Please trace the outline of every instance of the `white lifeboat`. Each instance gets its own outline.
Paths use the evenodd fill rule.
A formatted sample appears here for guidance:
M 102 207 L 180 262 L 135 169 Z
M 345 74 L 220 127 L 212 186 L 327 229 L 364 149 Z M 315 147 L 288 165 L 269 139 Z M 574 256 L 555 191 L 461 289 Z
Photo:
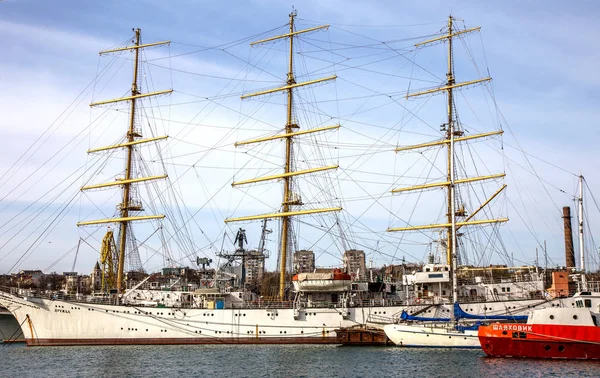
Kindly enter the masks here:
M 345 273 L 340 269 L 336 269 L 331 272 L 321 273 L 301 273 L 294 275 L 292 279 L 295 292 L 326 292 L 347 291 L 350 289 L 352 280 L 350 275 Z

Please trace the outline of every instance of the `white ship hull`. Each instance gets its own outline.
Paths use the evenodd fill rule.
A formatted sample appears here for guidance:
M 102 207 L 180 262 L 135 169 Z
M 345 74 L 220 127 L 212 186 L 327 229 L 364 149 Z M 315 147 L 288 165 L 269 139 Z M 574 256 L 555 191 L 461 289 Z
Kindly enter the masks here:
M 335 329 L 360 324 L 383 326 L 404 310 L 415 311 L 426 308 L 421 306 L 350 307 L 344 310 L 337 308 L 308 308 L 298 312 L 291 308 L 283 309 L 188 309 L 106 305 L 34 298 L 26 299 L 0 292 L 0 304 L 8 309 L 22 326 L 25 339 L 28 345 L 89 345 L 146 344 L 303 344 L 337 343 Z M 531 307 L 542 307 L 549 303 L 541 300 L 522 300 L 524 301 L 470 304 L 466 306 L 473 313 L 483 313 L 483 308 L 497 307 L 499 310 L 515 306 L 514 313 L 518 313 L 517 309 L 522 309 L 523 313 Z M 449 308 L 440 307 L 433 315 L 449 314 Z
M 447 325 L 437 325 L 439 326 L 416 324 L 418 325 L 400 324 L 391 324 L 384 327 L 385 334 L 392 342 L 398 346 L 409 347 L 451 348 L 481 348 L 477 330 L 466 330 L 463 332 L 459 332 Z

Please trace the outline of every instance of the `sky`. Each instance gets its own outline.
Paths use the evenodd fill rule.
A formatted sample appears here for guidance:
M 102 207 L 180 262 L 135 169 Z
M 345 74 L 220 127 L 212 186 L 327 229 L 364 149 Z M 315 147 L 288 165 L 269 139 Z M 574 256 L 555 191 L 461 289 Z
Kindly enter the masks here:
M 304 104 L 298 118 L 316 128 L 339 122 L 343 128 L 306 142 L 297 168 L 340 164 L 333 182 L 322 173 L 301 189 L 304 201 L 314 207 L 343 205 L 345 243 L 336 242 L 333 232 L 323 238 L 323 228 L 331 226 L 331 216 L 317 219 L 318 228 L 298 223 L 299 248 L 314 248 L 323 266 L 340 265 L 340 251 L 349 246 L 364 249 L 375 265 L 424 260 L 430 235 L 389 236 L 386 228 L 431 223 L 442 220 L 440 193 L 424 193 L 425 205 L 415 212 L 415 197 L 391 197 L 389 189 L 421 183 L 426 161 L 442 162 L 440 155 L 394 155 L 392 146 L 423 142 L 440 137 L 435 130 L 444 120 L 443 96 L 405 102 L 401 94 L 441 84 L 445 77 L 444 45 L 418 52 L 410 46 L 444 28 L 449 13 L 456 17 L 460 27 L 482 26 L 481 32 L 457 43 L 457 82 L 492 75 L 492 84 L 458 92 L 456 106 L 467 131 L 492 131 L 501 125 L 505 136 L 482 144 L 485 150 L 475 158 L 486 166 L 485 173 L 506 172 L 509 195 L 499 203 L 499 215 L 512 219 L 504 240 L 515 265 L 534 264 L 536 251 L 546 239 L 550 265 L 564 265 L 560 207 L 574 204 L 578 173 L 583 173 L 592 194 L 599 187 L 597 141 L 599 61 L 597 20 L 600 8 L 596 1 L 561 2 L 399 1 L 188 1 L 168 2 L 153 0 L 88 2 L 7 0 L 0 3 L 1 84 L 0 155 L 0 273 L 22 269 L 91 271 L 104 229 L 78 229 L 75 222 L 113 215 L 117 191 L 92 192 L 69 200 L 82 184 L 113 180 L 122 161 L 101 167 L 100 157 L 86 154 L 87 149 L 116 142 L 127 121 L 126 107 L 89 109 L 89 102 L 123 96 L 130 87 L 130 56 L 99 57 L 99 51 L 127 44 L 134 28 L 141 28 L 144 42 L 171 40 L 169 47 L 148 49 L 144 57 L 150 64 L 142 79 L 144 90 L 174 89 L 173 96 L 161 96 L 145 116 L 157 122 L 151 133 L 168 133 L 171 153 L 148 146 L 151 156 L 167 155 L 168 165 L 146 160 L 148 172 L 168 171 L 170 184 L 182 194 L 167 200 L 183 207 L 182 214 L 167 214 L 193 220 L 177 226 L 187 230 L 194 243 L 172 239 L 171 264 L 190 264 L 190 255 L 210 256 L 230 242 L 238 226 L 224 226 L 223 218 L 276 210 L 281 187 L 262 185 L 232 190 L 231 181 L 277 173 L 281 144 L 235 150 L 233 142 L 276 132 L 284 122 L 284 97 L 271 96 L 263 100 L 239 100 L 240 94 L 281 85 L 286 79 L 286 45 L 273 43 L 251 48 L 248 42 L 284 33 L 291 9 L 298 10 L 298 29 L 330 24 L 329 30 L 308 34 L 298 47 L 303 53 L 296 62 L 300 81 L 336 74 L 336 82 L 298 92 Z M 156 270 L 165 262 L 156 243 L 139 248 L 146 270 Z M 589 269 L 597 269 L 599 259 L 591 231 L 587 244 Z M 258 246 L 259 224 L 245 224 L 251 248 Z M 591 196 L 586 199 L 592 231 L 600 210 Z M 275 267 L 277 244 L 276 232 L 269 237 L 270 267 Z M 158 231 L 147 223 L 136 237 L 142 241 Z M 486 253 L 494 250 L 484 239 L 475 239 Z M 477 263 L 504 262 L 488 254 Z M 314 111 L 312 98 L 323 101 L 323 111 Z M 358 158 L 359 150 L 371 145 L 369 153 Z M 482 192 L 469 200 L 480 204 Z M 241 166 L 255 173 L 237 173 Z M 326 196 L 322 188 L 336 189 Z M 38 239 L 40 229 L 49 231 Z M 434 172 L 430 179 L 445 176 Z M 250 157 L 263 159 L 258 165 Z

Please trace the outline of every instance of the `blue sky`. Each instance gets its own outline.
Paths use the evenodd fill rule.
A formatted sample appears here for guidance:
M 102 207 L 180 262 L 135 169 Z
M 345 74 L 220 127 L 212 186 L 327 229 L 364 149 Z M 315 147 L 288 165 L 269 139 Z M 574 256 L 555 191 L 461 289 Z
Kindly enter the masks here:
M 596 45 L 600 32 L 595 24 L 600 12 L 600 5 L 593 1 L 563 2 L 557 1 L 531 2 L 429 1 L 425 2 L 295 1 L 188 1 L 168 2 L 151 0 L 87 2 L 75 1 L 6 1 L 0 2 L 0 29 L 3 58 L 0 62 L 0 77 L 2 82 L 0 136 L 6 145 L 0 153 L 0 172 L 5 171 L 68 106 L 91 81 L 105 61 L 96 54 L 100 50 L 123 44 L 131 37 L 131 27 L 142 28 L 144 41 L 172 40 L 168 50 L 154 50 L 149 54 L 180 54 L 245 38 L 285 25 L 292 5 L 299 11 L 298 27 L 311 27 L 321 23 L 332 24 L 329 34 L 317 34 L 316 38 L 359 44 L 375 41 L 390 41 L 433 34 L 443 27 L 449 13 L 465 21 L 467 27 L 482 26 L 482 32 L 470 40 L 479 68 L 491 70 L 495 97 L 508 125 L 505 136 L 507 154 L 518 143 L 529 153 L 573 173 L 583 172 L 592 190 L 599 185 L 596 168 L 600 162 L 596 149 L 600 74 L 596 72 L 600 54 Z M 552 200 L 542 201 L 546 190 L 535 186 L 521 201 L 522 206 L 535 205 L 540 209 L 528 212 L 535 220 L 538 241 L 548 239 L 552 261 L 559 265 L 563 259 L 560 220 L 556 215 L 556 207 L 570 204 L 569 198 L 551 187 Z M 81 164 L 86 149 L 102 139 L 101 132 L 81 139 L 39 183 L 29 185 L 31 195 L 20 199 L 4 210 L 3 219 L 23 209 L 66 175 Z M 74 224 L 86 208 L 80 207 L 63 219 L 63 224 L 46 243 L 34 249 L 22 267 L 46 269 L 76 243 L 81 231 L 74 230 Z M 230 77 L 244 71 L 244 62 L 224 53 L 210 51 L 168 60 L 175 68 L 204 71 L 210 75 Z M 172 87 L 181 93 L 210 96 L 222 90 L 223 81 L 164 75 L 154 67 L 157 88 Z M 86 108 L 89 97 L 77 107 L 52 138 L 56 146 L 66 142 L 97 115 Z M 532 158 L 531 162 L 542 178 L 570 194 L 576 193 L 574 176 Z M 386 111 L 356 115 L 356 119 L 391 126 L 402 109 L 385 107 Z M 424 257 L 424 247 L 420 250 L 408 248 L 402 253 L 387 251 L 385 255 L 373 255 L 376 264 L 392 263 L 406 254 L 409 261 Z M 16 176 L 24 177 L 56 152 L 49 141 Z M 418 63 L 444 77 L 442 49 L 436 53 L 421 55 Z M 283 57 L 273 54 L 267 69 L 276 73 L 275 77 L 257 74 L 256 79 L 271 81 L 284 77 Z M 364 220 L 372 229 L 381 230 L 398 222 L 386 215 L 382 221 L 374 213 L 365 215 Z M 118 97 L 128 86 L 116 87 L 114 79 L 103 93 L 98 86 L 94 99 Z M 519 247 L 518 263 L 532 263 L 531 252 L 537 244 L 534 239 Z M 360 92 L 356 87 L 344 86 L 350 79 L 340 70 L 337 90 L 340 97 Z M 80 254 L 76 268 L 85 272 L 97 257 L 92 252 Z M 521 171 L 515 190 L 540 184 L 536 178 Z M 235 113 L 222 112 L 204 119 L 234 124 L 239 120 Z M 229 52 L 243 59 L 255 54 L 245 43 Z M 21 245 L 13 245 L 11 255 L 20 256 L 32 240 L 26 237 Z M 217 213 L 201 213 L 200 221 L 222 224 Z M 213 235 L 207 238 L 215 242 L 223 226 L 204 226 L 204 231 Z M 219 138 L 216 134 L 205 134 L 198 143 L 208 147 Z M 73 258 L 69 256 L 54 266 L 58 270 L 70 270 Z M 0 259 L 0 273 L 12 267 L 17 258 Z M 526 239 L 527 231 L 517 226 L 509 239 Z M 403 62 L 393 60 L 380 66 L 382 71 L 395 72 L 394 65 Z M 349 125 L 354 141 L 360 140 L 359 125 Z M 465 74 L 460 80 L 471 79 L 476 73 L 459 67 L 456 71 Z M 364 83 L 371 80 L 366 72 L 357 72 L 357 82 Z M 181 113 L 181 119 L 193 120 L 194 108 Z M 336 265 L 337 259 L 322 252 L 328 265 Z M 474 124 L 479 120 L 464 112 L 464 122 Z M 0 186 L 0 195 L 15 199 L 15 195 Z M 230 205 L 224 206 L 223 217 L 235 215 Z M 506 203 L 504 210 L 511 219 L 518 218 Z M 240 105 L 237 97 L 226 104 L 237 109 Z M 467 107 L 483 105 L 475 99 L 463 105 Z M 380 138 L 376 131 L 365 129 L 369 137 Z M 240 131 L 237 137 L 251 137 L 254 133 Z M 255 246 L 258 233 L 254 232 L 248 237 Z M 191 209 L 203 205 L 189 198 Z M 272 83 L 258 83 L 255 88 L 270 87 Z M 7 239 L 6 230 L 0 232 L 0 240 Z M 399 210 L 403 205 L 385 200 Z M 225 88 L 232 92 L 248 88 Z M 515 149 L 510 159 L 519 159 Z M 393 166 L 395 155 L 387 158 Z M 385 82 L 372 82 L 384 88 Z M 440 119 L 432 116 L 432 125 Z M 399 84 L 398 92 L 407 90 Z M 208 244 L 199 237 L 198 244 Z M 3 249 L 0 258 L 10 251 Z M 415 81 L 417 87 L 428 86 Z

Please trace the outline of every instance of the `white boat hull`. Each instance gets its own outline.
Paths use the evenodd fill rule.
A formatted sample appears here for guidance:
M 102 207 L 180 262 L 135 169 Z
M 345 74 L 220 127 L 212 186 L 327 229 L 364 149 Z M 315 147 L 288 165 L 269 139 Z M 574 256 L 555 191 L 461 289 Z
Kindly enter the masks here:
M 213 343 L 250 344 L 276 344 L 293 343 L 306 344 L 337 343 L 335 329 L 360 324 L 381 326 L 406 309 L 413 312 L 422 309 L 426 306 L 386 306 L 338 308 L 308 308 L 298 312 L 291 308 L 281 309 L 258 308 L 248 309 L 189 309 L 107 305 L 32 298 L 27 299 L 0 292 L 0 304 L 8 309 L 22 326 L 27 345 L 100 345 L 129 344 L 209 344 Z M 530 306 L 543 306 L 549 303 L 537 299 L 509 303 L 527 310 Z M 468 305 L 474 313 L 483 313 L 483 307 L 490 308 L 489 302 Z M 448 313 L 450 309 L 443 306 L 433 312 L 439 312 Z M 507 308 L 509 304 L 505 302 L 498 302 L 497 308 Z
M 414 325 L 410 324 L 392 324 L 384 326 L 384 331 L 389 339 L 398 346 L 409 347 L 450 348 L 481 348 L 477 330 L 467 330 L 460 332 L 447 325 L 428 325 L 418 324 Z

